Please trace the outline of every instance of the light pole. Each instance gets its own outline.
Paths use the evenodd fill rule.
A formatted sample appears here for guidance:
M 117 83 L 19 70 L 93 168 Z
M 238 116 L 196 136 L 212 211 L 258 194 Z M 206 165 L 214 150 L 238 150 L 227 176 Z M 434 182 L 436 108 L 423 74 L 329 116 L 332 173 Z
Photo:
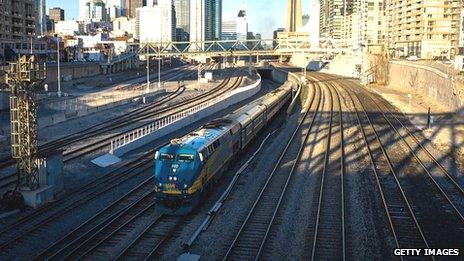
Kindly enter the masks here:
M 158 87 L 160 90 L 161 86 L 161 76 L 160 78 L 161 72 L 161 57 L 159 52 L 158 57 Z
M 158 89 L 161 89 L 161 75 L 160 77 L 161 71 L 161 59 L 160 61 L 161 55 L 162 39 L 163 39 L 162 34 L 162 29 L 161 22 L 162 24 L 162 20 L 160 17 L 159 29 L 160 43 L 158 47 Z
M 199 63 L 198 66 L 197 82 L 198 89 L 199 87 L 200 89 L 200 82 L 201 68 L 201 63 Z
M 149 68 L 150 64 L 149 61 L 148 48 L 148 44 L 147 42 L 146 53 L 146 57 L 147 65 L 146 63 L 147 75 L 147 81 L 146 90 L 146 94 L 143 98 L 143 103 L 146 103 L 146 99 L 148 95 L 150 86 L 150 78 L 149 71 L 150 73 Z
M 58 36 L 56 37 L 57 41 L 57 81 L 58 85 L 57 96 L 60 97 L 61 97 L 61 83 L 60 66 L 60 41 Z

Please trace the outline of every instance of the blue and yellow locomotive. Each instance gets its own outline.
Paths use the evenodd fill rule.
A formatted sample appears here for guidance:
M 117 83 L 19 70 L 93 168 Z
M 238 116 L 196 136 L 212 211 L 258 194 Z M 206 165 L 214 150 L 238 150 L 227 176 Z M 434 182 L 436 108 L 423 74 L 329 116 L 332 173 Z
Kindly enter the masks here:
M 228 165 L 251 141 L 257 134 L 277 113 L 292 97 L 292 89 L 290 85 L 284 85 L 252 103 L 222 118 L 214 120 L 199 129 L 180 138 L 174 139 L 167 145 L 159 149 L 155 155 L 155 177 L 158 206 L 164 213 L 177 214 L 185 214 L 190 212 L 198 203 L 204 192 L 217 182 Z

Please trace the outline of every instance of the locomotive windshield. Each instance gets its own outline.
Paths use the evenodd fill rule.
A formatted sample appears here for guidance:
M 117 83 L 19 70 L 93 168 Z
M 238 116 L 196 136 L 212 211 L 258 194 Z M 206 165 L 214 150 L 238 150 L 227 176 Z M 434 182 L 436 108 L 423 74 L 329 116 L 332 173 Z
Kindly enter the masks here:
M 194 160 L 194 155 L 190 154 L 179 154 L 177 159 L 179 160 L 177 161 L 186 162 L 190 162 Z
M 165 153 L 161 153 L 160 158 L 162 160 L 167 160 L 172 161 L 174 159 L 174 155 L 172 154 Z

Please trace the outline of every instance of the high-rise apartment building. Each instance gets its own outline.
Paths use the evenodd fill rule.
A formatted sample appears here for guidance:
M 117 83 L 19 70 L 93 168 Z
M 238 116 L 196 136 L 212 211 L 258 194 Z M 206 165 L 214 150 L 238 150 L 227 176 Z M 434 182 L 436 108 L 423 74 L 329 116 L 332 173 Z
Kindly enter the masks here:
M 299 28 L 302 26 L 302 1 L 300 0 L 288 0 L 287 13 L 286 28 L 288 32 L 294 32 Z
M 177 41 L 188 41 L 189 39 L 190 27 L 190 0 L 173 0 L 174 7 L 176 14 L 177 37 Z
M 424 0 L 390 0 L 387 10 L 388 24 L 388 40 L 389 48 L 394 50 L 394 56 L 405 56 L 414 55 L 420 58 L 429 59 L 440 56 L 447 56 L 451 58 L 456 54 L 459 44 L 459 36 L 462 2 L 457 0 L 426 1 Z
M 65 19 L 65 10 L 62 9 L 58 7 L 54 7 L 54 8 L 49 9 L 49 19 L 55 21 L 53 22 L 64 21 Z
M 342 38 L 342 31 L 344 15 L 346 9 L 345 0 L 321 0 L 320 5 L 320 9 L 319 32 L 321 38 L 326 38 L 330 39 L 339 40 Z
M 211 40 L 220 39 L 221 35 L 222 19 L 222 0 L 191 0 L 190 5 L 190 41 L 206 41 Z
M 0 9 L 2 13 L 0 17 L 0 61 L 4 61 L 5 57 L 5 49 L 9 48 L 16 49 L 28 49 L 28 44 L 31 38 L 35 37 L 35 22 L 36 12 L 34 0 L 9 0 L 7 1 L 0 1 Z
M 385 2 L 384 0 L 365 0 L 353 2 L 347 9 L 346 15 L 343 16 L 342 25 L 341 45 L 357 48 L 364 45 L 373 44 L 382 44 L 386 43 L 387 37 L 387 28 Z
M 38 35 L 42 35 L 46 33 L 47 31 L 46 9 L 46 5 L 45 0 L 35 0 L 35 5 L 36 13 L 35 17 L 36 19 L 35 23 L 36 27 L 36 34 Z

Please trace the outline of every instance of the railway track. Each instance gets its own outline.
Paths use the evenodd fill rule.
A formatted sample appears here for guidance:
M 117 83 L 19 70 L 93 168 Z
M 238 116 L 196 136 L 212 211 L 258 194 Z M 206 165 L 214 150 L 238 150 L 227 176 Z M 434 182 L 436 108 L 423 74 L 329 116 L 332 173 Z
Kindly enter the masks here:
M 206 101 L 222 95 L 240 86 L 243 78 L 241 77 L 236 77 L 231 84 L 231 79 L 228 78 L 212 90 L 209 91 L 196 97 L 194 101 L 188 100 L 182 101 L 167 108 L 158 109 L 150 113 L 150 115 L 141 117 L 137 117 L 129 122 L 121 123 L 122 127 L 130 125 L 141 120 L 150 119 L 150 121 L 154 121 L 170 117 L 170 116 L 193 107 Z M 97 151 L 110 146 L 110 141 L 120 135 L 120 133 L 115 133 L 106 136 L 96 141 L 92 141 L 90 144 L 86 142 L 83 146 L 66 151 L 63 155 L 64 157 L 64 162 L 68 162 L 72 160 L 80 157 L 89 153 Z M 126 130 L 128 132 L 138 129 L 140 126 L 135 126 Z M 111 127 L 112 130 L 117 128 Z M 85 137 L 89 139 L 89 136 Z M 68 145 L 62 145 L 63 147 Z
M 131 180 L 145 173 L 152 165 L 152 158 L 155 151 L 152 151 L 126 164 L 117 170 L 100 179 L 89 183 L 84 188 L 76 189 L 70 196 L 61 199 L 36 210 L 30 214 L 20 219 L 14 223 L 0 230 L 0 253 L 6 253 L 10 249 L 19 244 L 29 236 L 37 235 L 42 233 L 59 221 L 64 215 L 76 212 L 78 214 L 80 209 L 84 209 L 87 205 L 97 199 L 102 195 Z
M 420 164 L 422 168 L 436 188 L 449 203 L 463 222 L 464 222 L 464 191 L 449 172 L 446 169 L 432 154 L 432 153 L 423 146 L 422 143 L 412 132 L 386 105 L 369 94 L 368 96 L 370 99 L 379 109 L 383 117 L 395 133 L 400 137 L 402 142 L 409 152 L 412 157 Z M 439 170 L 440 174 L 434 174 L 435 170 Z
M 166 118 L 174 114 L 192 107 L 205 101 L 222 95 L 240 86 L 243 79 L 242 77 L 236 77 L 230 85 L 231 79 L 227 78 L 216 87 L 196 97 L 194 102 L 187 100 L 181 101 L 167 108 L 158 108 L 163 104 L 177 97 L 183 92 L 183 88 L 178 88 L 176 92 L 166 97 L 155 103 L 136 111 L 128 113 L 124 119 L 110 120 L 97 125 L 81 131 L 81 132 L 69 135 L 59 140 L 51 142 L 42 146 L 41 151 L 52 150 L 66 147 L 81 141 L 84 141 L 94 136 L 112 131 L 132 125 L 137 122 L 148 119 L 155 120 Z M 92 152 L 97 151 L 109 146 L 109 142 L 114 138 L 120 136 L 119 132 L 107 135 L 101 139 L 85 143 L 81 146 L 70 150 L 66 150 L 63 154 L 64 162 L 68 162 L 75 159 Z M 15 174 L 0 178 L 0 190 L 4 190 L 13 185 L 17 179 Z M 140 127 L 139 125 L 126 130 L 130 132 Z
M 71 211 L 76 211 L 77 208 L 85 206 L 91 200 L 98 198 L 98 196 L 126 181 L 137 175 L 132 172 L 136 169 L 140 169 L 142 165 L 146 169 L 151 167 L 151 161 L 154 150 L 131 163 L 135 165 L 135 167 L 128 171 L 119 175 L 115 175 L 108 179 L 107 183 L 103 182 L 91 183 L 94 190 L 84 197 L 86 189 L 85 191 L 79 191 L 79 194 L 76 200 L 70 203 L 63 200 L 57 204 L 51 204 L 36 211 L 1 231 L 0 242 L 0 251 L 7 251 L 22 241 L 27 236 L 41 232 L 48 227 L 53 224 L 53 222 L 65 214 Z M 233 89 L 238 87 L 242 81 L 241 77 L 238 77 L 228 89 Z M 102 185 L 106 188 L 102 190 L 98 190 Z
M 70 144 L 76 142 L 86 139 L 91 135 L 95 135 L 104 132 L 116 129 L 122 125 L 120 124 L 129 121 L 145 119 L 142 117 L 149 115 L 152 110 L 157 109 L 161 105 L 177 97 L 182 93 L 184 89 L 179 87 L 175 92 L 152 103 L 141 108 L 135 109 L 116 119 L 112 119 L 99 123 L 75 133 L 67 135 L 57 140 L 51 141 L 39 147 L 39 154 L 43 153 L 47 150 L 57 149 Z M 173 72 L 162 76 L 164 81 L 165 80 L 175 79 L 183 76 L 180 73 L 189 69 L 189 67 L 181 70 L 178 72 Z M 10 157 L 2 159 L 0 163 L 0 169 L 5 168 L 14 164 L 15 160 Z
M 364 95 L 364 103 L 361 103 L 362 109 L 367 113 L 366 106 L 370 105 L 370 108 L 378 108 L 381 112 L 380 117 L 375 117 L 385 129 L 389 131 L 397 142 L 395 148 L 389 145 L 387 137 L 376 136 L 387 154 L 392 155 L 393 160 L 389 163 L 391 165 L 392 173 L 398 181 L 398 185 L 402 190 L 405 198 L 410 202 L 411 210 L 414 214 L 418 225 L 421 229 L 423 236 L 428 245 L 433 248 L 448 246 L 460 247 L 458 242 L 464 242 L 464 220 L 458 207 L 459 199 L 463 199 L 460 188 L 444 177 L 442 181 L 437 182 L 419 154 L 420 151 L 413 150 L 405 137 L 391 123 L 381 108 L 375 106 L 378 106 L 370 95 Z M 405 153 L 399 158 L 394 152 L 401 148 Z M 354 93 L 357 99 L 361 102 L 361 97 L 357 94 L 355 88 Z M 372 124 L 372 115 L 370 121 L 372 128 L 379 128 Z M 445 182 L 447 186 L 442 186 Z
M 156 219 L 155 219 L 140 233 L 112 260 L 152 260 L 166 241 L 173 235 L 176 230 L 183 222 L 183 218 L 179 217 L 172 217 L 163 215 Z
M 382 200 L 387 219 L 391 229 L 396 247 L 401 248 L 428 248 L 429 245 L 420 226 L 409 202 L 399 181 L 392 162 L 380 139 L 379 135 L 367 114 L 368 113 L 362 105 L 360 100 L 355 99 L 354 95 L 346 89 L 343 89 L 350 99 L 353 106 L 358 124 L 362 134 L 364 143 L 367 149 L 372 169 L 375 175 L 376 181 Z
M 281 204 L 300 157 L 319 110 L 323 96 L 321 88 L 318 85 L 304 116 L 298 126 L 292 134 L 267 180 L 253 204 L 235 237 L 229 246 L 223 260 L 234 260 L 253 259 L 255 260 L 260 259 L 271 231 Z M 309 112 L 312 107 L 314 112 Z M 298 140 L 302 137 L 303 141 Z
M 320 180 L 319 193 L 317 203 L 317 208 L 312 243 L 311 260 L 319 260 L 327 258 L 338 260 L 346 260 L 345 247 L 344 182 L 345 169 L 342 110 L 339 94 L 332 89 L 334 88 L 327 83 L 329 96 L 329 110 L 328 129 L 322 171 Z
M 127 193 L 83 223 L 56 241 L 51 245 L 39 253 L 34 259 L 39 260 L 50 259 L 48 260 L 58 259 L 62 254 L 66 253 L 66 250 L 77 244 L 80 241 L 87 239 L 92 231 L 97 230 L 110 220 L 116 217 L 136 203 L 148 192 L 152 190 L 153 186 L 153 177 L 149 177 Z

